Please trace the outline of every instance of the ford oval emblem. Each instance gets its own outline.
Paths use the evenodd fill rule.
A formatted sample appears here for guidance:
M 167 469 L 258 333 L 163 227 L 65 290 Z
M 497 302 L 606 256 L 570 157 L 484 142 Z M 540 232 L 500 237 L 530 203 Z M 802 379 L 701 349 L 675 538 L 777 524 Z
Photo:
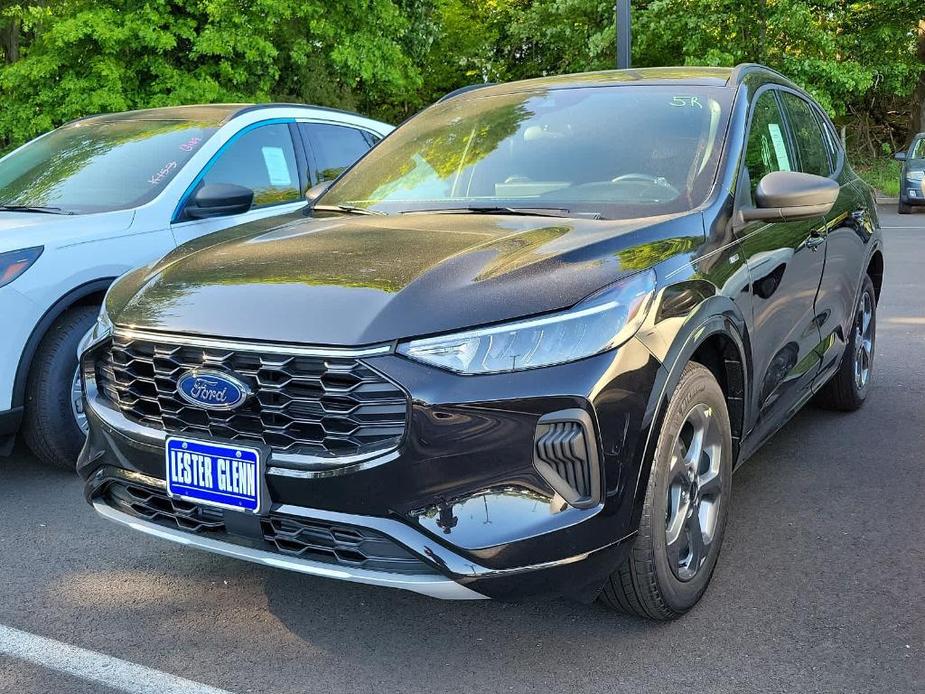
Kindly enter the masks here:
M 231 410 L 242 404 L 250 394 L 250 390 L 247 385 L 231 375 L 218 371 L 199 369 L 195 369 L 184 373 L 177 381 L 177 392 L 183 400 L 197 407 L 214 410 Z

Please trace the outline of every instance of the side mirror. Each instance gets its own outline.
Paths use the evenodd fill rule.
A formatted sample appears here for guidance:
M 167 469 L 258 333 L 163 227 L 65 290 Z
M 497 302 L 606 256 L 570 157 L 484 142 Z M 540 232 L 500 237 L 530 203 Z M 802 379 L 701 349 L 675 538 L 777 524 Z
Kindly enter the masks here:
M 906 161 L 907 157 L 907 156 L 906 152 L 902 151 L 894 153 L 894 159 L 898 161 Z
M 759 181 L 755 196 L 757 207 L 745 207 L 740 211 L 741 221 L 746 222 L 755 220 L 778 221 L 809 219 L 829 214 L 840 193 L 840 185 L 832 179 L 806 173 L 778 171 L 768 174 Z
M 254 191 L 249 188 L 232 184 L 208 184 L 200 187 L 188 203 L 184 211 L 186 216 L 193 219 L 204 219 L 245 213 L 251 209 L 254 197 Z
M 305 197 L 310 206 L 314 204 L 328 189 L 334 181 L 324 181 L 312 187 L 306 192 Z

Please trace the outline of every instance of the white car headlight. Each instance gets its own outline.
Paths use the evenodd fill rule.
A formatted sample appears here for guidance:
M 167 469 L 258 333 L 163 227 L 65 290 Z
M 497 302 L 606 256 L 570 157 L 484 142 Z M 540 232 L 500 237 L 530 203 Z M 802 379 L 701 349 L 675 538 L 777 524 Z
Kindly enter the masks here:
M 584 300 L 569 310 L 550 315 L 456 333 L 451 335 L 415 340 L 399 345 L 398 352 L 412 359 L 462 374 L 486 374 L 524 370 L 569 362 L 597 354 L 621 345 L 633 336 L 644 320 L 655 291 L 655 273 L 650 270 L 629 277 Z
M 908 180 L 916 181 L 920 181 L 925 179 L 925 170 L 911 170 L 907 172 L 907 176 Z

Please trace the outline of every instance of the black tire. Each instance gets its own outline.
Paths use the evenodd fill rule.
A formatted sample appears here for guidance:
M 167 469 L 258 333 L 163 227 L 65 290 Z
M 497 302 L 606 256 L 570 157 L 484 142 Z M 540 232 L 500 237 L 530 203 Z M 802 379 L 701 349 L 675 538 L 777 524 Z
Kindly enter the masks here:
M 85 437 L 74 416 L 71 401 L 71 388 L 77 367 L 77 351 L 80 340 L 92 326 L 98 313 L 98 307 L 82 306 L 70 309 L 55 321 L 40 344 L 31 363 L 27 384 L 25 413 L 22 432 L 27 445 L 42 462 L 52 466 L 73 470 Z
M 900 200 L 898 207 L 898 213 L 903 215 L 912 214 L 912 208 L 909 204 L 904 203 Z
M 713 374 L 704 366 L 692 362 L 686 366 L 668 406 L 660 431 L 648 483 L 639 531 L 628 559 L 608 580 L 601 595 L 602 602 L 612 608 L 641 617 L 656 620 L 669 620 L 682 616 L 698 602 L 706 589 L 716 564 L 723 538 L 731 496 L 732 450 L 731 428 L 725 397 Z M 693 576 L 681 579 L 669 559 L 667 535 L 670 531 L 672 475 L 676 442 L 682 439 L 690 416 L 697 408 L 707 408 L 711 423 L 718 428 L 710 435 L 712 440 L 721 442 L 721 450 L 713 455 L 717 461 L 714 465 L 720 474 L 718 482 L 719 495 L 711 541 Z M 699 491 L 693 490 L 690 497 L 699 496 Z
M 848 412 L 857 410 L 864 404 L 869 391 L 874 361 L 876 340 L 876 295 L 874 286 L 870 277 L 865 275 L 855 313 L 855 320 L 852 326 L 851 334 L 838 370 L 820 391 L 816 398 L 817 404 L 824 408 Z M 859 346 L 863 340 L 863 333 L 859 333 L 858 326 L 866 297 L 870 303 L 871 309 L 870 321 L 868 370 L 866 379 L 860 384 L 856 371 L 859 354 Z

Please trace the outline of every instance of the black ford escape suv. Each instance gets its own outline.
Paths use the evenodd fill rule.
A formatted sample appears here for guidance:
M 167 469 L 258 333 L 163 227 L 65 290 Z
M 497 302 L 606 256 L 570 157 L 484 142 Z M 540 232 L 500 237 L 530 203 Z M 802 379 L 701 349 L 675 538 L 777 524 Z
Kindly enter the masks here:
M 581 74 L 479 88 L 443 100 L 401 126 L 297 215 L 242 226 L 195 241 L 114 284 L 81 360 L 91 434 L 78 462 L 89 500 L 102 515 L 146 533 L 223 554 L 318 576 L 402 588 L 444 598 L 508 598 L 544 594 L 594 599 L 655 620 L 680 616 L 698 602 L 715 567 L 729 510 L 732 472 L 812 396 L 839 410 L 861 407 L 871 384 L 876 308 L 883 272 L 880 231 L 869 189 L 853 174 L 829 120 L 809 97 L 779 74 L 756 65 L 730 69 L 673 68 Z

